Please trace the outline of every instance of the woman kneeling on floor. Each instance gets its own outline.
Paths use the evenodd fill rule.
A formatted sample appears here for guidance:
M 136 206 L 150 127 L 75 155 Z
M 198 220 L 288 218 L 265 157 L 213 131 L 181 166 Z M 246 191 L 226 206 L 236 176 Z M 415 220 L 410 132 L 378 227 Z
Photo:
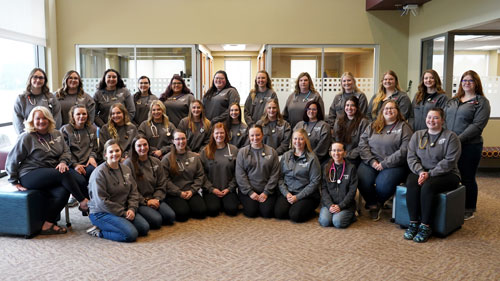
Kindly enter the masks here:
M 138 236 L 146 236 L 149 230 L 149 224 L 140 214 L 136 213 L 139 205 L 139 195 L 136 183 L 133 179 L 131 170 L 125 165 L 121 163 L 122 151 L 116 139 L 110 139 L 105 143 L 104 148 L 106 161 L 97 167 L 92 174 L 89 182 L 90 208 L 90 219 L 94 227 L 87 230 L 88 235 L 121 242 L 134 242 Z
M 355 209 L 356 205 L 355 201 L 355 197 L 358 181 L 356 169 L 354 165 L 344 159 L 346 153 L 343 143 L 335 142 L 331 145 L 330 152 L 331 159 L 325 167 L 321 190 L 321 196 L 322 206 L 320 211 L 319 222 L 321 226 L 327 227 L 332 225 L 337 228 L 345 228 L 355 221 Z

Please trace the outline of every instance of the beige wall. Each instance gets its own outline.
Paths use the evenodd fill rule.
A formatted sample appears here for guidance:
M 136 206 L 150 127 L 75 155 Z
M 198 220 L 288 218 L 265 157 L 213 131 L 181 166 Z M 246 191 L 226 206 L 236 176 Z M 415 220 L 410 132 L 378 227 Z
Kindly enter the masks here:
M 210 44 L 233 43 L 272 44 L 380 44 L 380 70 L 393 69 L 399 74 L 402 83 L 406 83 L 406 76 L 408 49 L 408 17 L 400 17 L 397 11 L 365 12 L 365 0 L 313 0 L 309 1 L 297 0 L 230 0 L 210 0 L 167 1 L 147 0 L 140 1 L 128 0 L 88 0 L 84 1 L 56 0 L 57 14 L 57 39 L 59 72 L 53 73 L 60 76 L 67 70 L 75 68 L 75 44 Z
M 418 83 L 420 75 L 420 63 L 421 39 L 450 31 L 456 29 L 460 29 L 499 18 L 500 10 L 498 0 L 485 0 L 467 1 L 445 0 L 435 0 L 427 3 L 420 9 L 417 16 L 410 16 L 409 35 L 408 64 L 407 77 L 417 83 Z M 500 131 L 500 120 L 490 120 L 484 131 L 483 135 L 485 142 L 485 146 L 496 146 L 500 145 L 497 132 Z

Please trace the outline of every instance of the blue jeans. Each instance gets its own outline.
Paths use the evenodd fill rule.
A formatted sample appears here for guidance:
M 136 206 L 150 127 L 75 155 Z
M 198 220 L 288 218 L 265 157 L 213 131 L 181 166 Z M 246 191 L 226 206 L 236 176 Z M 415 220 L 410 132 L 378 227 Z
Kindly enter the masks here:
M 461 176 L 461 180 L 462 184 L 466 186 L 466 198 L 465 207 L 467 210 L 474 211 L 476 210 L 476 206 L 478 193 L 478 186 L 476 180 L 476 174 L 479 163 L 481 159 L 481 155 L 483 147 L 483 143 L 476 143 L 474 144 L 462 144 L 462 152 L 460 157 L 458 161 L 458 166 Z
M 405 181 L 408 174 L 408 171 L 406 166 L 390 168 L 386 168 L 381 171 L 378 171 L 363 162 L 359 165 L 357 173 L 358 177 L 358 188 L 366 202 L 366 206 L 369 207 L 374 206 L 378 204 L 383 205 L 395 192 L 397 186 Z
M 329 208 L 323 206 L 320 211 L 319 220 L 319 224 L 324 227 L 328 227 L 332 225 L 337 228 L 347 228 L 351 223 L 355 221 L 355 215 L 353 211 L 348 209 L 342 210 L 338 213 L 333 214 L 329 212 Z
M 149 228 L 149 224 L 140 214 L 136 213 L 134 220 L 130 221 L 123 217 L 119 217 L 115 215 L 108 213 L 101 212 L 103 213 L 91 213 L 89 217 L 93 225 L 97 226 L 101 230 L 100 237 L 114 241 L 123 242 L 134 242 L 138 236 L 143 236 L 147 235 Z
M 150 207 L 146 206 L 139 206 L 138 211 L 144 218 L 149 224 L 151 229 L 158 229 L 164 224 L 168 224 L 170 225 L 174 223 L 175 219 L 175 213 L 172 208 L 165 203 L 166 202 L 161 202 L 158 209 L 154 209 Z

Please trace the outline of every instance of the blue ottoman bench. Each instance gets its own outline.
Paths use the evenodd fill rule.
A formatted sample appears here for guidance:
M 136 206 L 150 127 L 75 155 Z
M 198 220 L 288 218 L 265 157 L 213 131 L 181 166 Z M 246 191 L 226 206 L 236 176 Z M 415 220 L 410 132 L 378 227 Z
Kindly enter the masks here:
M 433 213 L 433 218 L 431 226 L 434 235 L 440 237 L 445 237 L 461 227 L 464 222 L 465 200 L 465 186 L 460 186 L 456 189 L 448 192 L 437 194 L 435 209 Z M 403 228 L 407 228 L 410 220 L 406 202 L 406 196 L 407 188 L 404 186 L 398 186 L 393 201 L 393 207 L 395 223 L 399 225 Z
M 0 190 L 0 233 L 4 234 L 19 235 L 23 235 L 27 238 L 30 238 L 40 231 L 43 223 L 43 205 L 44 199 L 42 193 L 36 190 L 18 191 L 17 190 L 13 191 L 3 187 Z

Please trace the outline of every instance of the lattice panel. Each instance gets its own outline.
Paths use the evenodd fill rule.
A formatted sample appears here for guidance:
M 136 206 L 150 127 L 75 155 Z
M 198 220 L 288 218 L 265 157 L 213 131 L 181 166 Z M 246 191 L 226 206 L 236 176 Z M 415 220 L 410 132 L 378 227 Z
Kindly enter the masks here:
M 159 97 L 166 89 L 170 82 L 170 78 L 155 78 L 151 80 L 151 89 L 152 93 Z M 90 95 L 93 96 L 96 91 L 97 86 L 101 78 L 82 78 L 83 85 L 84 87 L 84 91 Z M 134 79 L 125 78 L 123 80 L 127 88 L 133 94 L 138 90 L 137 85 L 137 81 Z M 190 89 L 193 89 L 192 80 L 191 78 L 184 78 L 185 82 Z
M 341 78 L 313 78 L 313 82 L 317 91 L 322 95 L 325 105 L 328 109 L 333 101 L 334 96 L 341 92 Z M 283 108 L 289 95 L 294 91 L 295 84 L 296 78 L 271 78 L 273 87 L 277 94 L 280 104 L 280 108 Z M 358 88 L 367 95 L 367 98 L 370 99 L 373 94 L 374 80 L 373 78 L 356 78 Z M 320 86 L 323 85 L 323 88 Z
M 483 91 L 485 95 L 488 99 L 490 103 L 491 108 L 491 112 L 490 117 L 500 117 L 500 107 L 495 105 L 500 104 L 500 76 L 485 76 L 480 78 L 483 86 Z M 455 96 L 458 90 L 461 76 L 453 76 L 452 96 Z

